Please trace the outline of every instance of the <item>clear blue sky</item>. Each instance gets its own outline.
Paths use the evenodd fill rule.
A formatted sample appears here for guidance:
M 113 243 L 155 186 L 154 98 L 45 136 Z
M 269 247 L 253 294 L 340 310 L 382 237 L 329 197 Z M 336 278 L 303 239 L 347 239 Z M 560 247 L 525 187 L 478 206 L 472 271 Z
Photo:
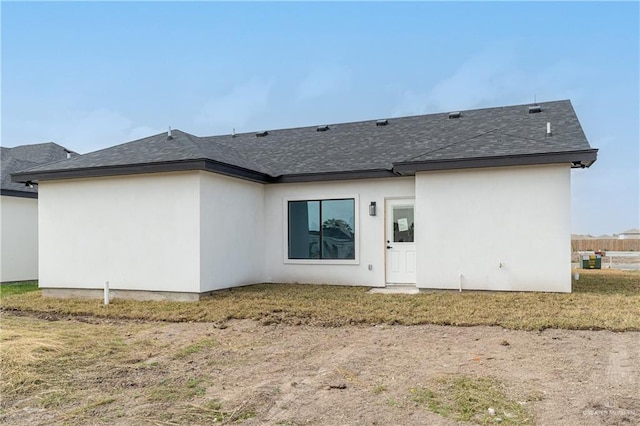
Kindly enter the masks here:
M 149 2 L 71 3 L 2 2 L 2 146 L 54 141 L 82 153 L 165 131 L 168 125 L 198 135 L 206 135 L 320 124 L 523 103 L 570 98 L 592 147 L 600 148 L 599 159 L 591 169 L 572 171 L 573 232 L 597 234 L 620 232 L 640 225 L 639 122 L 639 3 L 604 3 L 358 3 L 153 3 Z

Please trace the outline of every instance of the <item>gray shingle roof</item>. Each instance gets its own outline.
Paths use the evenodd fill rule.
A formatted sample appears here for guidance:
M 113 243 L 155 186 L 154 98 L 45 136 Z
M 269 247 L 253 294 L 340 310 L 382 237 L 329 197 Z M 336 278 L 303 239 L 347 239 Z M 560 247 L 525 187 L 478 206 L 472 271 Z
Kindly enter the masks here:
M 201 137 L 174 130 L 170 139 L 164 133 L 83 155 L 69 161 L 35 168 L 21 178 L 54 178 L 68 170 L 67 177 L 75 177 L 82 171 L 96 175 L 106 175 L 115 170 L 122 174 L 141 166 L 147 167 L 136 172 L 144 172 L 151 164 L 184 163 L 186 168 L 220 169 L 226 174 L 251 173 L 250 179 L 277 182 L 296 176 L 314 176 L 373 172 L 391 175 L 402 167 L 406 174 L 425 169 L 425 164 L 452 164 L 458 160 L 528 157 L 529 164 L 535 164 L 539 155 L 566 154 L 547 161 L 585 161 L 588 167 L 595 159 L 597 149 L 592 151 L 569 100 L 540 103 L 541 113 L 529 114 L 528 105 L 522 105 L 461 111 L 461 118 L 450 118 L 448 113 L 432 114 L 388 119 L 388 125 L 376 126 L 377 120 L 349 123 L 330 124 L 327 131 L 317 131 L 317 125 L 293 129 L 269 130 L 266 136 L 256 138 L 256 133 Z M 552 136 L 546 136 L 547 123 L 551 123 Z M 582 153 L 574 157 L 568 153 Z
M 32 168 L 53 163 L 67 159 L 67 152 L 73 156 L 77 156 L 77 154 L 53 142 L 17 146 L 12 148 L 0 147 L 1 179 L 1 189 L 4 191 L 17 191 L 27 193 L 37 193 L 37 187 L 29 188 L 24 183 L 12 182 L 10 174 L 18 172 L 22 172 Z
M 376 120 L 330 125 L 330 131 L 316 132 L 316 126 L 294 129 L 268 131 L 270 135 L 257 139 L 254 134 L 205 138 L 227 146 L 233 146 L 242 152 L 250 152 L 253 160 L 284 175 L 292 174 L 381 169 L 392 169 L 395 162 L 434 160 L 570 151 L 590 148 L 569 100 L 541 104 L 542 112 L 538 114 L 528 114 L 528 105 L 463 111 L 459 119 L 449 119 L 447 113 L 389 119 L 389 125 L 376 127 Z M 551 122 L 553 137 L 546 137 L 546 122 Z
M 233 147 L 229 147 L 177 130 L 172 130 L 170 138 L 164 133 L 107 148 L 82 155 L 70 161 L 64 161 L 40 167 L 33 170 L 65 170 L 111 166 L 118 166 L 153 163 L 209 159 L 251 170 L 260 170 L 261 166 L 254 162 L 247 156 L 240 153 Z

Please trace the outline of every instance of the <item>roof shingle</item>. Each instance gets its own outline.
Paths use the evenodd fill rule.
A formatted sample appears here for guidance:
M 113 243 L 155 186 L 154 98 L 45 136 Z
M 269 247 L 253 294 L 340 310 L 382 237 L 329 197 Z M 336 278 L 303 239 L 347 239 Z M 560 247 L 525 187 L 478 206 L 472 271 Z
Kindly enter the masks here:
M 46 165 L 67 159 L 67 154 L 74 156 L 79 155 L 53 142 L 47 142 L 47 143 L 23 145 L 10 148 L 4 147 L 0 147 L 1 178 L 1 189 L 4 191 L 17 191 L 27 193 L 37 193 L 37 187 L 27 187 L 22 183 L 15 182 L 11 180 L 11 174 L 28 170 L 41 165 Z
M 33 168 L 27 178 L 52 178 L 58 173 L 74 170 L 103 169 L 103 175 L 108 175 L 111 168 L 119 167 L 122 175 L 123 167 L 203 160 L 236 169 L 258 173 L 273 181 L 289 176 L 378 171 L 392 174 L 395 164 L 446 162 L 463 159 L 509 158 L 542 154 L 582 152 L 590 150 L 588 166 L 594 161 L 596 149 L 592 151 L 569 100 L 559 101 L 540 103 L 541 112 L 530 114 L 528 105 L 523 105 L 462 111 L 459 118 L 450 119 L 448 113 L 432 114 L 388 119 L 388 124 L 384 126 L 375 125 L 378 120 L 332 124 L 327 131 L 317 131 L 317 126 L 267 131 L 268 135 L 258 138 L 254 132 L 231 135 L 200 137 L 174 130 L 170 139 L 165 133 L 86 154 L 69 161 Z M 551 123 L 552 136 L 546 136 L 547 123 Z

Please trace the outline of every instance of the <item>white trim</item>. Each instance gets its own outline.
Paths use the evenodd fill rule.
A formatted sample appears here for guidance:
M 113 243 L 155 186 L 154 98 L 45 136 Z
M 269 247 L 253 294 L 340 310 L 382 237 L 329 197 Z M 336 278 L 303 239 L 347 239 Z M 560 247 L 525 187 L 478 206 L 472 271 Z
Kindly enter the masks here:
M 388 220 L 393 219 L 387 215 L 390 206 L 395 204 L 395 202 L 402 202 L 409 201 L 414 210 L 414 223 L 416 227 L 421 226 L 418 222 L 418 216 L 416 210 L 416 197 L 412 195 L 413 196 L 401 197 L 385 197 L 384 202 L 384 220 L 383 224 L 384 228 L 384 239 L 385 247 L 384 266 L 385 286 L 394 285 L 417 285 L 417 270 L 416 275 L 411 281 L 402 281 L 398 282 L 389 280 L 388 271 L 388 261 L 389 251 L 386 247 L 390 244 L 411 244 L 414 246 L 416 255 L 416 270 L 417 268 L 417 253 L 416 236 L 414 233 L 414 241 L 411 243 L 397 243 L 393 242 L 393 235 L 388 235 L 389 227 Z M 389 243 L 386 241 L 391 240 Z
M 387 202 L 390 201 L 408 199 L 414 199 L 414 223 L 418 226 L 417 222 L 416 201 L 415 190 L 414 193 L 415 194 L 403 196 L 392 196 L 383 198 L 383 205 L 382 209 L 383 213 L 383 224 L 382 222 L 383 230 L 383 237 L 382 241 L 384 250 L 383 263 L 383 270 L 385 286 L 388 284 L 387 279 L 387 251 L 386 247 L 388 243 L 387 242 Z
M 309 195 L 299 196 L 284 196 L 282 200 L 282 222 L 283 238 L 282 255 L 284 264 L 298 264 L 321 265 L 360 265 L 360 217 L 359 194 L 316 194 L 310 193 Z M 354 199 L 354 232 L 355 236 L 354 241 L 354 245 L 355 259 L 288 259 L 288 201 L 308 201 L 335 200 L 337 199 Z

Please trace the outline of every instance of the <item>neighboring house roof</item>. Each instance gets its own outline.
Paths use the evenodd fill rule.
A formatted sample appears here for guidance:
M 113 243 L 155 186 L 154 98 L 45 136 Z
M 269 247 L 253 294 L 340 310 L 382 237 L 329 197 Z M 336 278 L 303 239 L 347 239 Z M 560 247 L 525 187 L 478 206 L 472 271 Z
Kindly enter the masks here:
M 28 187 L 23 183 L 16 182 L 11 180 L 11 174 L 24 171 L 32 168 L 51 163 L 55 163 L 67 159 L 68 153 L 72 156 L 77 156 L 77 154 L 53 142 L 17 146 L 12 148 L 0 147 L 1 179 L 1 187 L 2 195 L 11 195 L 37 198 L 37 186 Z
M 590 235 L 576 234 L 572 234 L 571 237 L 572 240 L 592 239 L 594 239 L 596 238 Z
M 374 120 L 351 123 L 329 124 L 327 128 L 317 126 L 269 131 L 265 134 L 249 133 L 221 136 L 199 137 L 177 130 L 171 131 L 171 137 L 164 133 L 86 154 L 69 161 L 38 167 L 14 176 L 14 180 L 21 181 L 116 175 L 179 170 L 207 170 L 256 181 L 271 183 L 410 175 L 418 171 L 530 164 L 570 163 L 575 167 L 588 167 L 596 160 L 597 150 L 590 147 L 570 102 L 569 100 L 539 103 L 540 112 L 530 114 L 529 105 L 479 109 L 459 112 L 459 118 L 450 118 L 449 113 L 433 114 L 389 119 L 384 122 Z M 551 124 L 551 135 L 547 135 L 547 123 Z
M 636 228 L 632 228 L 620 233 L 619 235 L 633 235 L 640 234 L 640 229 Z

